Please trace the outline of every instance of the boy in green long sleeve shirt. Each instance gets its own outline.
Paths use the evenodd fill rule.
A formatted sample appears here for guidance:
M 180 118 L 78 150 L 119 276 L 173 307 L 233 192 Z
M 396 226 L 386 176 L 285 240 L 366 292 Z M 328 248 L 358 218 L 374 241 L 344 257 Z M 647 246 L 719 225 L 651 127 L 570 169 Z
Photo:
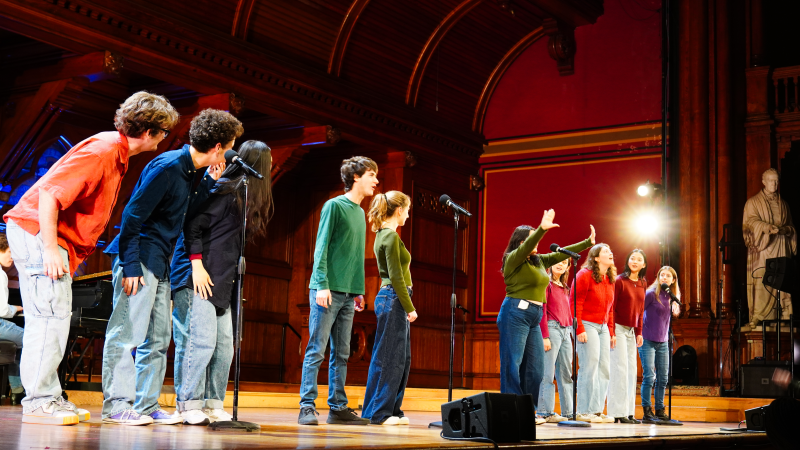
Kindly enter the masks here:
M 370 422 L 361 418 L 349 407 L 347 397 L 344 389 L 350 348 L 350 340 L 354 312 L 364 310 L 364 276 L 366 225 L 364 212 L 359 205 L 364 198 L 372 196 L 377 185 L 377 164 L 369 158 L 354 157 L 344 161 L 341 167 L 341 176 L 345 186 L 345 194 L 326 202 L 322 209 L 315 248 L 313 269 L 309 286 L 310 292 L 309 340 L 304 358 L 300 393 L 301 397 L 298 423 L 302 425 L 318 425 L 315 401 L 318 395 L 317 377 L 329 339 L 331 350 L 329 369 L 329 399 L 330 412 L 326 422 L 332 424 L 365 425 Z

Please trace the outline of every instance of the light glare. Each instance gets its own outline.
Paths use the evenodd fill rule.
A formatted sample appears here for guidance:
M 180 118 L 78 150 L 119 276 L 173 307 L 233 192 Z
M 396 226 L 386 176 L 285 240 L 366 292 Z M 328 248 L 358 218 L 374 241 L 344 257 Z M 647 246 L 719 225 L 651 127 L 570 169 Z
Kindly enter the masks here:
M 647 184 L 643 185 L 640 185 L 637 190 L 638 195 L 644 197 L 649 195 L 650 193 L 650 186 Z
M 640 214 L 636 219 L 635 224 L 638 232 L 643 235 L 652 235 L 657 233 L 659 229 L 659 223 L 655 215 L 651 212 L 646 212 Z

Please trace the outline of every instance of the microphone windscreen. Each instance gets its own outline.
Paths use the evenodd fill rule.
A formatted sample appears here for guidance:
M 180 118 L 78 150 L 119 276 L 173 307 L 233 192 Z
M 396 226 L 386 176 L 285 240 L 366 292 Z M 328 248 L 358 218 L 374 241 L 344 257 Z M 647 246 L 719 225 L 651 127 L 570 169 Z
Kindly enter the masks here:
M 440 196 L 439 201 L 440 204 L 444 205 L 448 204 L 446 203 L 451 200 L 449 196 L 446 194 L 442 194 L 444 195 Z
M 662 283 L 660 286 L 660 287 L 662 291 L 666 291 L 670 288 L 669 287 L 666 283 Z
M 239 156 L 239 154 L 235 151 L 231 149 L 225 152 L 224 157 L 227 164 L 231 164 L 232 163 L 234 158 Z
M 554 243 L 552 243 L 549 248 L 551 252 L 557 252 L 559 247 L 558 244 Z

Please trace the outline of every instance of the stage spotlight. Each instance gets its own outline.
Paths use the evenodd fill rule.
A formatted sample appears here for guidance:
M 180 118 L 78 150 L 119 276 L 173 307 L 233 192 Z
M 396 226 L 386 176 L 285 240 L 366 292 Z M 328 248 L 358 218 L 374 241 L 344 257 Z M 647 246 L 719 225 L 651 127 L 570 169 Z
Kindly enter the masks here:
M 655 196 L 663 194 L 663 187 L 657 183 L 652 183 L 649 179 L 645 184 L 641 185 L 637 188 L 637 192 L 639 196 L 646 197 L 650 197 L 652 200 Z
M 646 185 L 640 185 L 637 190 L 638 195 L 643 197 L 647 196 L 651 194 L 651 188 L 649 184 L 644 184 Z
M 659 223 L 654 213 L 650 212 L 643 212 L 636 218 L 635 223 L 637 231 L 642 235 L 653 235 L 659 232 Z

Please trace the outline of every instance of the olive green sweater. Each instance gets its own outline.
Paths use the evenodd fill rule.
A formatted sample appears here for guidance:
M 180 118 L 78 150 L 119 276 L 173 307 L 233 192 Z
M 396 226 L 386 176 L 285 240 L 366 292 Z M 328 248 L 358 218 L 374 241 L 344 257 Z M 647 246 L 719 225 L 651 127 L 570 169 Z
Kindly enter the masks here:
M 568 258 L 565 254 L 557 253 L 539 254 L 539 265 L 535 265 L 528 257 L 547 231 L 539 227 L 515 250 L 506 255 L 503 267 L 503 273 L 506 286 L 506 296 L 511 297 L 546 303 L 545 289 L 549 283 L 549 278 L 546 269 Z M 580 252 L 591 247 L 591 240 L 587 239 L 581 242 L 565 247 L 569 251 Z
M 409 269 L 411 257 L 397 232 L 385 228 L 377 231 L 374 246 L 374 250 L 381 279 L 381 287 L 391 285 L 397 294 L 398 298 L 406 313 L 416 311 L 406 288 L 413 285 Z

